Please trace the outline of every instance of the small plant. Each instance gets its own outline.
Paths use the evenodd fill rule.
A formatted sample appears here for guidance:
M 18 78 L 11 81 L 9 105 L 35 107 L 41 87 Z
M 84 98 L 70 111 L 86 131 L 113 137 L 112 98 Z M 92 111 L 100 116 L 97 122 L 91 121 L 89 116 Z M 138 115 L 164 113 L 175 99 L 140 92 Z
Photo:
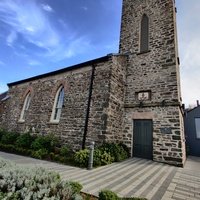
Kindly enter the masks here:
M 47 157 L 48 153 L 49 152 L 45 149 L 40 149 L 36 151 L 35 150 L 32 154 L 32 157 L 39 159 L 43 159 Z
M 69 147 L 66 145 L 65 145 L 61 147 L 60 151 L 60 155 L 63 156 L 67 156 L 67 155 L 69 152 Z
M 128 157 L 130 157 L 130 150 L 125 144 L 121 142 L 122 143 L 117 144 L 120 146 L 126 151 Z
M 116 193 L 109 190 L 101 190 L 103 191 L 99 192 L 99 200 L 148 200 L 145 198 L 134 197 L 126 198 L 120 198 Z
M 75 153 L 74 158 L 75 163 L 79 166 L 82 167 L 87 167 L 88 163 L 89 154 L 89 150 L 87 149 L 83 149 L 85 150 L 81 150 Z
M 59 143 L 58 138 L 51 134 L 50 135 L 42 136 L 38 136 L 34 141 L 31 146 L 32 149 L 37 150 L 41 149 L 45 149 L 49 152 L 53 152 L 57 144 Z
M 15 151 L 15 146 L 10 144 L 4 144 L 0 143 L 0 148 L 2 151 L 11 152 L 9 153 L 14 153 Z
M 96 149 L 94 152 L 94 166 L 100 166 L 110 164 L 114 161 L 114 157 L 111 156 L 110 153 L 105 152 L 107 151 L 101 151 L 100 149 Z
M 99 192 L 99 200 L 120 200 L 120 199 L 117 194 L 109 190 L 101 190 L 103 191 Z
M 69 182 L 70 185 L 74 194 L 76 193 L 80 193 L 83 187 L 80 183 L 76 182 Z
M 0 129 L 0 140 L 1 142 L 1 138 L 2 138 L 5 133 L 6 135 L 6 131 L 2 129 Z
M 3 134 L 1 139 L 1 143 L 6 144 L 15 144 L 16 141 L 19 136 L 19 134 L 15 133 L 8 132 Z
M 49 155 L 50 159 L 53 160 L 54 160 L 55 156 L 55 155 L 52 151 Z
M 31 147 L 31 143 L 34 141 L 35 137 L 31 136 L 30 133 L 24 133 L 26 134 L 22 134 L 17 138 L 16 145 L 18 147 L 25 148 L 27 149 Z
M 124 148 L 122 147 L 124 146 L 114 143 L 104 143 L 103 145 L 99 147 L 100 150 L 104 152 L 104 151 L 108 153 L 110 153 L 111 156 L 114 157 L 114 161 L 119 162 L 117 161 L 121 161 L 127 158 L 128 158 L 128 154 Z
M 148 200 L 146 198 L 132 197 L 128 198 L 121 198 L 121 200 Z

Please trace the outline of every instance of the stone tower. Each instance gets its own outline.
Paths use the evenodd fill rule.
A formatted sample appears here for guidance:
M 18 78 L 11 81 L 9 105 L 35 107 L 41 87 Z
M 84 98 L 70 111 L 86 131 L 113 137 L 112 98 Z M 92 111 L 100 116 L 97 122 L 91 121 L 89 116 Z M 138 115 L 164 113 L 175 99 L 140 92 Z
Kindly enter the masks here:
M 124 105 L 125 109 L 124 116 L 124 128 L 123 132 L 126 142 L 132 149 L 132 155 L 146 158 L 150 158 L 156 161 L 163 162 L 179 166 L 183 166 L 185 159 L 185 142 L 183 124 L 183 120 L 181 104 L 178 51 L 177 46 L 176 15 L 175 0 L 123 0 L 123 9 L 119 53 L 128 55 L 128 65 L 127 65 L 125 101 Z

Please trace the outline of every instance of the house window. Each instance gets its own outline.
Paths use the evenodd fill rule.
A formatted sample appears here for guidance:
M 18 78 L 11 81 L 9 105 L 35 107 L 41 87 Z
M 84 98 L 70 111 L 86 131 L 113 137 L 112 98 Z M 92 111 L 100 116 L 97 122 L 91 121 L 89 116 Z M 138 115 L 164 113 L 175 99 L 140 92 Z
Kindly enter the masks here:
M 195 118 L 195 122 L 196 132 L 196 138 L 199 139 L 200 139 L 200 118 Z
M 64 88 L 62 85 L 58 90 L 56 94 L 56 95 L 55 99 L 52 113 L 51 118 L 50 122 L 51 121 L 52 122 L 56 122 L 58 123 L 60 119 L 62 107 L 63 107 L 64 99 Z
M 145 52 L 149 50 L 149 19 L 147 15 L 145 13 L 142 18 L 141 25 L 141 29 L 140 44 L 140 52 Z
M 24 102 L 20 117 L 19 121 L 22 122 L 26 121 L 25 120 L 25 116 L 29 108 L 31 99 L 31 92 L 29 91 L 26 96 Z

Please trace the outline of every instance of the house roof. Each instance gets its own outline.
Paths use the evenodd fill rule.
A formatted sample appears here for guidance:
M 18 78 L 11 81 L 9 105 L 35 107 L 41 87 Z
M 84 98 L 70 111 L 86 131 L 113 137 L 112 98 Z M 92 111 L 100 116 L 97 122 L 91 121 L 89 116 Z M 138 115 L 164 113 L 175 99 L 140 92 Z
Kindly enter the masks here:
M 199 108 L 200 108 L 200 105 L 199 105 L 195 107 L 189 110 L 189 109 L 184 110 L 188 113 L 193 111 Z
M 58 70 L 51 72 L 36 76 L 22 80 L 6 84 L 10 87 L 11 86 L 12 86 L 34 80 L 46 77 L 59 74 L 65 72 L 81 68 L 91 65 L 92 65 L 102 62 L 108 61 L 109 59 L 113 54 L 107 54 L 109 55 L 92 60 L 78 64 L 71 66 Z
M 4 101 L 8 99 L 9 98 L 8 93 L 8 91 L 5 92 L 1 94 L 0 95 L 0 101 Z

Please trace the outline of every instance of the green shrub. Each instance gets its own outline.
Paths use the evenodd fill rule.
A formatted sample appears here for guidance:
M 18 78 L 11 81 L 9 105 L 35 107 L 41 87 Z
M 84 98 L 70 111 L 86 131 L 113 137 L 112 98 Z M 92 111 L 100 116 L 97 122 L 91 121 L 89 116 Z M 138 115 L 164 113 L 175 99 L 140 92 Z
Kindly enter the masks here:
M 129 198 L 120 198 L 123 200 L 148 200 L 145 198 L 141 198 L 135 197 L 131 197 Z
M 58 138 L 51 134 L 50 135 L 42 136 L 38 136 L 34 141 L 31 146 L 32 149 L 37 150 L 41 149 L 45 149 L 49 152 L 55 151 L 54 150 L 55 148 L 58 143 L 59 143 Z
M 104 143 L 103 145 L 98 148 L 103 152 L 106 152 L 110 154 L 111 156 L 112 157 L 113 157 L 115 162 L 121 161 L 129 157 L 128 156 L 128 155 L 126 151 L 121 145 L 114 143 Z
M 0 199 L 6 198 L 5 197 L 6 195 L 2 192 L 0 192 Z
M 18 147 L 15 147 L 15 153 L 21 154 L 22 155 L 31 156 L 33 152 L 31 149 L 26 149 Z
M 51 160 L 61 163 L 68 163 L 68 161 L 67 157 L 65 157 L 52 153 L 51 152 L 49 156 Z
M 109 190 L 101 190 L 103 191 L 99 192 L 99 200 L 120 200 L 120 199 L 117 195 L 117 194 Z
M 125 144 L 121 142 L 122 143 L 117 144 L 120 146 L 126 151 L 128 157 L 132 156 L 130 154 L 130 150 L 127 146 L 126 144 L 125 146 Z
M 27 168 L 20 166 L 19 167 L 12 163 L 4 160 L 0 158 L 0 175 L 1 179 L 0 190 L 0 199 L 14 200 L 29 199 L 38 199 L 36 200 L 49 199 L 53 200 L 62 199 L 78 200 L 82 199 L 78 192 L 76 192 L 73 188 L 79 188 L 75 190 L 79 191 L 81 186 L 77 184 L 72 184 L 68 182 L 61 181 L 60 177 L 58 173 L 50 172 L 42 168 L 35 167 L 31 168 Z
M 95 149 L 94 152 L 94 166 L 100 166 L 110 164 L 114 161 L 114 159 L 110 154 L 110 153 L 105 152 L 107 151 L 102 151 L 99 149 Z
M 69 152 L 69 147 L 66 145 L 65 145 L 61 147 L 60 151 L 60 155 L 63 156 L 67 156 L 67 155 Z
M 27 149 L 31 147 L 31 143 L 34 141 L 35 137 L 31 136 L 30 133 L 24 133 L 26 134 L 22 134 L 17 138 L 16 145 L 18 147 L 25 148 Z
M 54 161 L 55 161 L 59 162 L 60 160 L 60 156 L 59 155 L 55 155 L 54 157 Z
M 55 156 L 55 155 L 52 151 L 49 155 L 50 159 L 53 160 L 54 160 Z
M 1 139 L 3 135 L 7 133 L 5 130 L 1 129 L 0 130 L 0 141 L 1 143 Z
M 3 151 L 11 153 L 17 153 L 21 155 L 24 155 L 31 156 L 33 152 L 32 151 L 31 149 L 26 149 L 18 147 L 17 147 L 14 145 L 8 144 L 4 144 L 0 143 L 0 150 Z
M 49 152 L 45 149 L 40 149 L 36 151 L 35 150 L 32 154 L 32 157 L 39 159 L 43 159 L 47 157 L 48 153 Z
M 8 132 L 4 134 L 3 134 L 1 139 L 1 143 L 6 144 L 15 144 L 16 141 L 19 136 L 19 134 L 15 133 Z
M 76 193 L 80 193 L 83 187 L 80 183 L 76 182 L 69 182 L 70 185 L 74 194 Z
M 15 146 L 10 144 L 4 144 L 0 143 L 0 150 L 3 151 L 11 153 L 14 153 L 15 151 Z
M 85 150 L 81 150 L 75 153 L 74 158 L 75 163 L 79 166 L 82 167 L 87 167 L 88 163 L 89 155 L 89 150 L 87 149 L 83 149 Z

